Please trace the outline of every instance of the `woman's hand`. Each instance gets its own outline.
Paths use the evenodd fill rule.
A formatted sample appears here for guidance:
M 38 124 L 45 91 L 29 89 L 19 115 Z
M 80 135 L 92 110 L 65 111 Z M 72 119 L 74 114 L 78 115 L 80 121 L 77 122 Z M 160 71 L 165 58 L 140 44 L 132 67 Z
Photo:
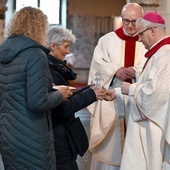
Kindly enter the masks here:
M 97 100 L 103 100 L 103 96 L 106 94 L 106 90 L 101 88 L 96 87 L 95 85 L 91 85 L 91 87 L 94 91 L 96 95 Z
M 63 100 L 67 100 L 67 98 L 69 98 L 73 93 L 69 87 L 70 86 L 66 86 L 63 85 L 59 86 L 55 86 L 55 90 L 56 89 L 62 94 L 63 98 Z
M 109 89 L 107 90 L 102 88 L 98 88 L 94 85 L 91 85 L 91 87 L 94 91 L 96 95 L 96 98 L 100 100 L 112 101 L 113 100 L 116 98 L 116 94 L 114 89 Z

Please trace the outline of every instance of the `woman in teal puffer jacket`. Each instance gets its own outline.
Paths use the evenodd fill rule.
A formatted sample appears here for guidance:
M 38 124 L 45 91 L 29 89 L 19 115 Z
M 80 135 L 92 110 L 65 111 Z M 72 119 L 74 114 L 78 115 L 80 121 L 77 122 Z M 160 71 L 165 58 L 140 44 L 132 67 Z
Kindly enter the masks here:
M 55 170 L 55 157 L 53 143 L 53 136 L 51 131 L 50 110 L 58 105 L 65 99 L 71 95 L 67 87 L 63 87 L 60 91 L 56 91 L 52 92 L 52 83 L 48 66 L 47 56 L 45 55 L 50 52 L 43 46 L 45 37 L 45 33 L 48 25 L 47 18 L 41 10 L 30 7 L 25 7 L 13 15 L 8 30 L 8 37 L 0 46 L 0 122 L 0 151 L 4 165 L 5 170 L 26 170 L 30 169 L 39 170 Z

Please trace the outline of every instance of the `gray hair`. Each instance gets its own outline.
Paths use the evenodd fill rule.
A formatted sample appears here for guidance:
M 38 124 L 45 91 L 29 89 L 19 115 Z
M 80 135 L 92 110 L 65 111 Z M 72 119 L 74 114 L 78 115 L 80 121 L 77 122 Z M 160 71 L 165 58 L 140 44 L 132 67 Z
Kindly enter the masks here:
M 56 25 L 58 26 L 53 26 L 48 29 L 47 34 L 47 48 L 51 49 L 50 48 L 50 44 L 53 43 L 54 43 L 58 46 L 64 43 L 65 41 L 70 42 L 75 42 L 76 38 L 75 37 L 72 33 L 72 31 L 68 29 L 61 26 L 62 25 Z
M 162 24 L 151 22 L 142 18 L 138 18 L 140 19 L 137 19 L 136 24 L 137 29 L 139 27 L 139 23 L 143 23 L 142 24 L 144 28 L 155 27 L 160 31 L 165 31 L 166 30 L 166 26 L 163 24 Z

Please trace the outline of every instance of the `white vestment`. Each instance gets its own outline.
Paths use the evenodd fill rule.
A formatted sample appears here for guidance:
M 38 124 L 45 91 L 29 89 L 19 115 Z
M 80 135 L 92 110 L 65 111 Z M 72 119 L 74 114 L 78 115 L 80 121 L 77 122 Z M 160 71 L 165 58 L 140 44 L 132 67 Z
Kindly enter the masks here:
M 130 108 L 130 112 L 127 129 L 124 149 L 121 166 L 121 170 L 170 170 L 170 45 L 164 45 L 149 59 L 147 65 L 137 83 L 130 86 L 129 92 Z
M 117 118 L 116 107 L 115 109 L 116 100 L 114 101 L 98 101 L 88 106 L 88 110 L 89 110 L 92 116 L 91 121 L 90 135 L 89 146 L 89 151 L 93 153 L 93 157 L 91 166 L 91 170 L 101 170 L 105 169 L 110 170 L 116 170 L 120 166 L 122 154 L 122 141 L 121 130 L 122 132 L 121 122 L 122 120 Z M 121 81 L 114 76 L 117 70 L 124 66 L 125 41 L 119 38 L 115 33 L 116 32 L 111 32 L 100 38 L 99 42 L 95 49 L 89 73 L 89 85 L 95 78 L 95 74 L 99 73 L 101 77 L 100 83 L 100 87 L 109 88 L 112 80 L 113 79 L 112 87 L 115 88 L 121 86 Z M 136 42 L 135 56 L 134 67 L 137 73 L 140 73 L 146 60 L 144 57 L 146 51 L 142 43 Z

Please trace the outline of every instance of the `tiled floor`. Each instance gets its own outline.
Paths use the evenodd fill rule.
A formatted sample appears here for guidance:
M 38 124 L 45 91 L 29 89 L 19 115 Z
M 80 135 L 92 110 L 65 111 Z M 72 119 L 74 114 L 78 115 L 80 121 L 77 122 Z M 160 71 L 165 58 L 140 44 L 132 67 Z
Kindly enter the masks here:
M 91 156 L 91 154 L 88 150 L 83 157 L 78 156 L 77 161 L 79 168 L 79 170 L 90 170 Z M 90 120 L 90 113 L 86 110 L 88 109 L 83 109 L 75 114 L 77 115 L 75 116 L 79 116 L 85 128 L 86 132 L 89 138 L 89 134 Z

